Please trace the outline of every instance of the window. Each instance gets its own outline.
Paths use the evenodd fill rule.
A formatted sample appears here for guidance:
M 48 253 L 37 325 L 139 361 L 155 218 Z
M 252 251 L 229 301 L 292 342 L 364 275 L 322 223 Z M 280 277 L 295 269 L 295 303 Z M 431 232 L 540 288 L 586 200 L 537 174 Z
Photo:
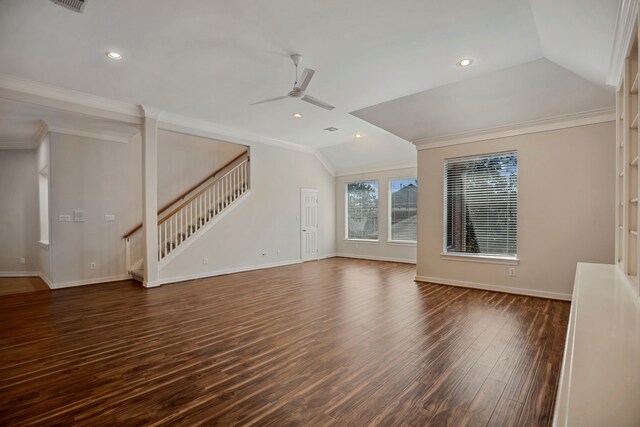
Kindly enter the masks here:
M 389 217 L 390 225 L 390 240 L 395 241 L 416 241 L 417 205 L 417 179 L 412 178 L 410 179 L 399 179 L 390 181 L 390 213 Z
M 445 160 L 445 211 L 446 220 L 444 229 L 445 245 L 445 252 L 450 253 L 489 255 L 515 258 L 517 253 L 517 152 L 508 152 L 481 156 Z
M 378 240 L 378 181 L 365 181 L 363 182 L 356 182 L 347 184 L 347 233 L 346 239 L 371 240 Z
M 46 167 L 39 172 L 39 203 L 40 225 L 40 242 L 44 244 L 49 244 L 49 188 L 48 167 Z

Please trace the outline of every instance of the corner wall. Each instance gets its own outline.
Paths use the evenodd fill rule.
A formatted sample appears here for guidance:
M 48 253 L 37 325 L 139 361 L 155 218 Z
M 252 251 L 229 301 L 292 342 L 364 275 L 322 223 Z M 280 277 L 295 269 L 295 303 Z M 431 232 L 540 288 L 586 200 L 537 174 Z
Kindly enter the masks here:
M 396 261 L 414 263 L 416 262 L 416 244 L 389 242 L 390 235 L 389 230 L 389 187 L 391 179 L 410 178 L 417 178 L 417 168 L 403 168 L 398 169 L 348 175 L 337 177 L 335 186 L 336 202 L 336 209 L 334 214 L 336 219 L 336 254 L 340 256 L 369 259 Z M 352 182 L 377 180 L 379 193 L 378 208 L 378 219 L 379 237 L 378 242 L 349 241 L 345 238 L 346 196 L 346 185 Z M 417 185 L 420 189 L 420 181 Z M 424 211 L 418 210 L 419 214 Z
M 0 266 L 0 272 L 7 274 L 20 272 L 31 273 L 39 271 L 39 255 L 38 250 L 39 230 L 38 174 L 36 150 L 29 150 L 17 149 L 15 150 L 0 150 L 0 194 L 2 198 L 0 205 Z M 25 258 L 25 264 L 20 264 L 20 258 Z
M 437 283 L 477 287 L 565 299 L 570 299 L 577 262 L 614 263 L 614 239 L 615 129 L 613 122 L 603 123 L 418 151 L 419 196 L 418 201 L 419 220 L 418 228 L 417 278 Z M 518 150 L 518 256 L 520 260 L 515 277 L 508 277 L 508 265 L 442 259 L 443 245 L 443 167 L 444 159 L 504 151 Z

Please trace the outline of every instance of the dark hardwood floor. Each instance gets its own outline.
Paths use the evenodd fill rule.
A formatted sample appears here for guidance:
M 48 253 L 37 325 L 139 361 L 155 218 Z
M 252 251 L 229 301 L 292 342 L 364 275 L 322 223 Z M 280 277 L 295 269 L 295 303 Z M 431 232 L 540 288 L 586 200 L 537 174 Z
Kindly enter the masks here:
M 45 282 L 39 277 L 2 277 L 0 280 L 0 296 L 13 294 L 33 292 L 44 291 L 49 291 L 49 288 Z
M 569 303 L 528 297 L 414 282 L 415 268 L 410 265 L 336 258 L 317 262 L 193 281 L 146 290 L 132 281 L 43 292 L 0 297 L 0 425 L 305 425 L 437 425 L 546 426 L 551 420 L 569 312 Z

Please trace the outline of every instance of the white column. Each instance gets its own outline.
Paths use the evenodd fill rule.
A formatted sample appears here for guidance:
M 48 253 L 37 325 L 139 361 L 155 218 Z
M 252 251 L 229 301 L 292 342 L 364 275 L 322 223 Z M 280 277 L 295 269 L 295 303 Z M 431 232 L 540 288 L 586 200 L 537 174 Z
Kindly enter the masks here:
M 143 108 L 145 115 L 142 128 L 142 167 L 143 201 L 143 234 L 144 256 L 144 287 L 152 287 L 156 285 L 158 281 L 158 242 L 157 225 L 158 221 L 157 210 L 157 115 L 149 113 L 148 109 Z

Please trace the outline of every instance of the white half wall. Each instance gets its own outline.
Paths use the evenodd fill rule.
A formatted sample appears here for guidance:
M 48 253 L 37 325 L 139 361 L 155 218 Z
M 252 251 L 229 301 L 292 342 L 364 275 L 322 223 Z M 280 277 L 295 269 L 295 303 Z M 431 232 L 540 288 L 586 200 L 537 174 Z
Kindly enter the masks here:
M 335 252 L 335 179 L 317 159 L 314 155 L 263 144 L 256 144 L 251 147 L 251 191 L 247 198 L 236 206 L 210 230 L 187 248 L 160 271 L 160 281 L 165 283 L 235 271 L 292 263 L 300 261 L 300 188 L 319 189 L 319 248 L 321 257 L 332 256 Z M 202 262 L 206 256 L 208 264 Z
M 615 126 L 612 122 L 584 126 L 418 151 L 418 174 L 419 178 L 418 203 L 419 218 L 418 233 L 417 275 L 419 279 L 448 284 L 470 286 L 542 296 L 570 299 L 577 262 L 613 264 L 614 260 Z M 443 168 L 445 159 L 503 151 L 518 150 L 518 263 L 515 277 L 508 277 L 509 265 L 442 259 L 443 243 Z
M 98 140 L 89 138 L 52 133 L 50 141 L 51 230 L 52 272 L 54 285 L 78 284 L 124 277 L 127 273 L 125 263 L 125 242 L 122 236 L 141 221 L 141 142 L 139 134 L 126 144 Z M 74 210 L 84 210 L 84 222 L 74 222 Z M 59 222 L 59 215 L 70 215 L 71 222 Z M 115 221 L 105 221 L 105 215 L 115 215 Z M 96 264 L 95 269 L 90 268 L 92 261 Z
M 336 255 L 359 258 L 396 261 L 416 263 L 416 243 L 403 243 L 389 242 L 390 235 L 389 228 L 389 187 L 391 179 L 412 178 L 417 178 L 417 167 L 378 171 L 336 177 L 336 208 L 335 212 L 336 222 Z M 346 216 L 346 185 L 352 182 L 377 180 L 379 193 L 378 218 L 379 242 L 350 241 L 345 238 L 346 234 L 345 224 Z
M 39 228 L 38 175 L 36 150 L 0 150 L 0 243 L 0 272 L 26 272 L 39 271 L 39 257 L 38 248 Z M 25 264 L 20 263 L 21 258 L 25 258 Z

